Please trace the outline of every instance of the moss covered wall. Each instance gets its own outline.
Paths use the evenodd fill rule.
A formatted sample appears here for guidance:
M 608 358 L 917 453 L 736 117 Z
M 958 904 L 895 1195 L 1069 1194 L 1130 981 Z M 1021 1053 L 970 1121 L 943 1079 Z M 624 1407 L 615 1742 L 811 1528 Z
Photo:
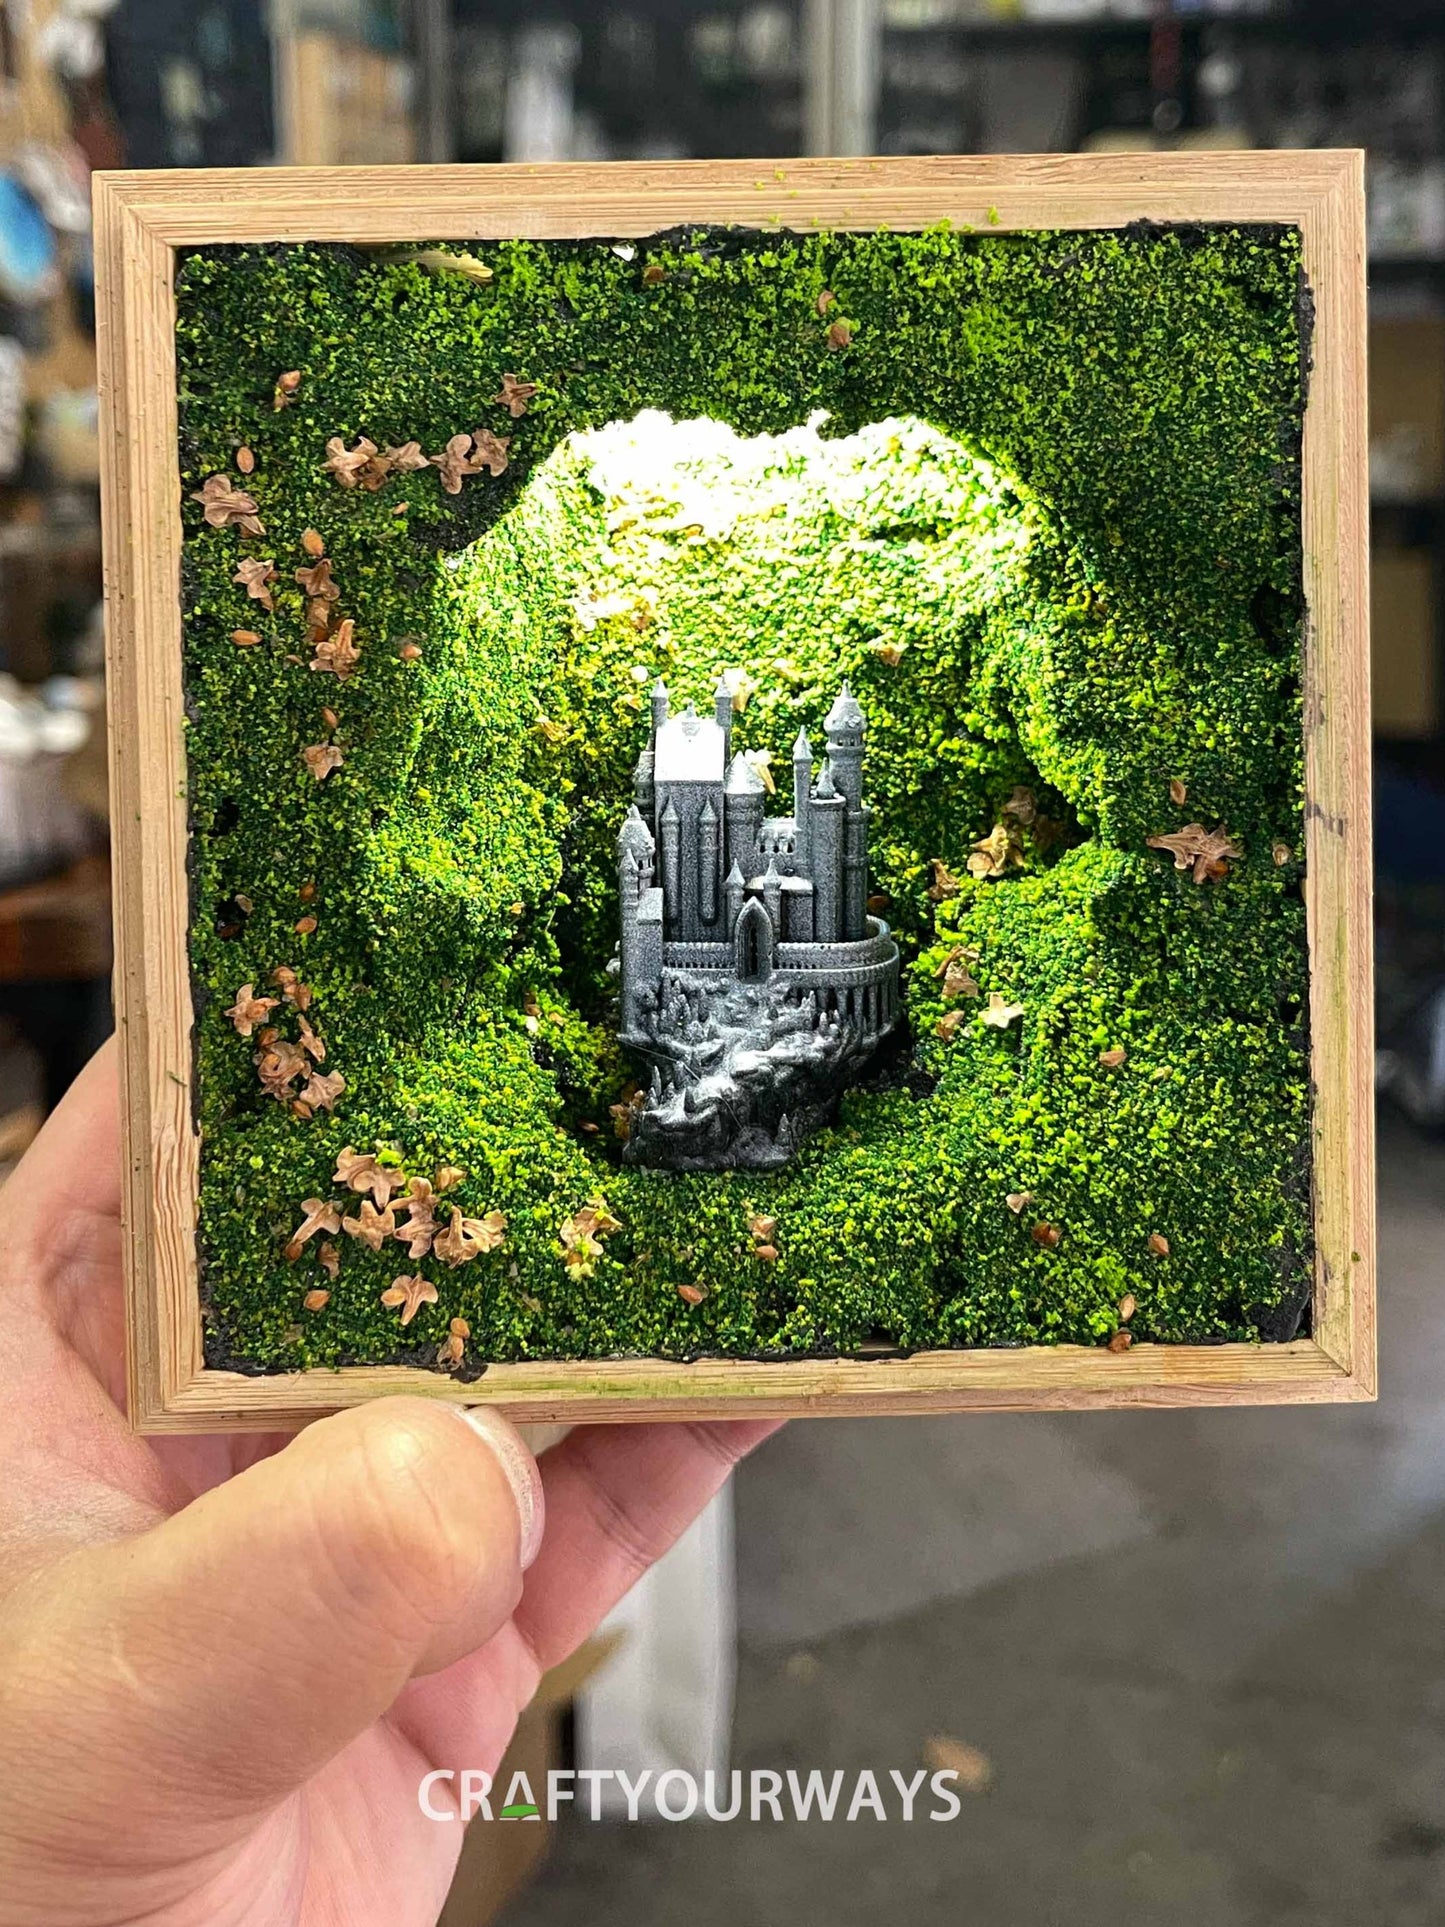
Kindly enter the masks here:
M 876 1333 L 905 1345 L 1109 1338 L 1130 1295 L 1136 1336 L 1286 1336 L 1307 1297 L 1308 1206 L 1304 932 L 1299 895 L 1299 245 L 1289 231 L 1173 231 L 1078 236 L 677 236 L 633 249 L 517 243 L 483 249 L 492 276 L 338 249 L 208 250 L 180 266 L 180 355 L 205 1284 L 211 1357 L 266 1367 L 359 1358 L 434 1361 L 460 1316 L 461 1371 L 497 1357 L 847 1348 Z M 845 1117 L 781 1174 L 678 1177 L 618 1167 L 611 1112 L 628 1078 L 611 1042 L 599 968 L 612 942 L 609 843 L 643 727 L 642 679 L 660 670 L 687 696 L 728 664 L 756 683 L 741 730 L 783 770 L 793 735 L 850 672 L 873 719 L 874 878 L 908 949 L 915 1059 L 906 1081 L 849 1096 Z M 307 1198 L 360 1209 L 332 1168 L 347 1147 L 417 1176 L 462 1172 L 446 1199 L 494 1231 L 457 1267 L 339 1232 L 284 1255 Z M 229 1009 L 282 966 L 298 971 L 341 1091 L 307 1117 L 267 1093 Z M 642 483 L 607 478 L 604 450 L 557 443 L 652 407 L 776 436 L 826 409 L 822 436 L 692 455 Z M 324 464 L 330 437 L 439 453 L 452 435 L 510 436 L 504 460 L 446 490 L 435 466 L 348 488 Z M 308 666 L 304 532 L 325 550 L 360 657 L 346 680 Z M 1195 821 L 1228 828 L 1241 855 L 1203 884 L 1146 841 Z M 253 499 L 262 534 L 206 523 L 193 493 L 219 472 Z M 1004 875 L 970 877 L 972 847 L 1001 822 L 1017 831 Z M 436 1290 L 406 1325 L 380 1295 L 401 1272 Z M 266 610 L 233 578 L 243 557 L 274 561 Z M 260 1019 L 295 1046 L 304 1015 L 284 1000 Z M 500 397 L 504 373 L 538 385 L 515 419 Z M 318 781 L 301 752 L 331 745 L 343 761 Z M 990 992 L 1023 1008 L 1002 1028 L 983 1021 Z M 750 1219 L 776 1219 L 766 1262 Z M 1036 822 L 1003 813 L 1023 785 Z M 981 993 L 944 996 L 963 968 Z

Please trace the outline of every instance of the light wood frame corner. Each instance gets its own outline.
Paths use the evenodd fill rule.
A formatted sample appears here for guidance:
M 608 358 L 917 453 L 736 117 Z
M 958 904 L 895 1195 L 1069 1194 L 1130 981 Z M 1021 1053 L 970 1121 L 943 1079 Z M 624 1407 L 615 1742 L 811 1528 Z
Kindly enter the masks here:
M 122 1063 L 129 1386 L 131 1422 L 146 1431 L 283 1427 L 397 1389 L 502 1405 L 522 1421 L 1363 1400 L 1375 1396 L 1375 1327 L 1364 229 L 1362 155 L 1354 150 L 1264 153 L 356 169 L 211 170 L 97 174 L 94 187 L 117 956 L 115 990 Z M 1134 1347 L 1122 1355 L 1076 1346 L 782 1362 L 622 1360 L 494 1365 L 473 1385 L 398 1366 L 254 1376 L 205 1368 L 194 1231 L 200 1153 L 192 1113 L 192 1010 L 188 963 L 174 272 L 178 252 L 212 243 L 642 236 L 687 222 L 908 231 L 943 221 L 993 230 L 1123 226 L 1135 221 L 1288 223 L 1298 226 L 1314 305 L 1313 358 L 1303 445 L 1307 914 L 1310 940 L 1316 1268 L 1311 1338 L 1284 1344 Z

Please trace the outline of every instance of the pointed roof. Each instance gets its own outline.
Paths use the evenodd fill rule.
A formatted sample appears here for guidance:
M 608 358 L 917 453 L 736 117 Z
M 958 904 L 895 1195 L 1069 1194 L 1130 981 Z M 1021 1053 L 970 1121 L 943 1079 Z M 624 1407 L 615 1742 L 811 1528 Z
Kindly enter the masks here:
M 781 886 L 782 879 L 777 867 L 775 857 L 769 861 L 768 869 L 764 874 L 764 885 L 776 885 Z
M 722 671 L 719 676 L 714 692 L 715 698 L 726 696 L 731 702 L 733 693 L 732 686 L 729 681 L 727 671 Z
M 805 727 L 801 727 L 793 747 L 793 762 L 805 761 L 811 761 L 811 745 Z
M 741 888 L 745 887 L 745 879 L 735 857 L 725 879 L 725 887 L 730 888 L 736 887 Z
M 715 824 L 717 820 L 716 812 L 710 797 L 704 799 L 702 808 L 699 813 L 699 822 L 705 822 Z
M 762 794 L 765 787 L 760 776 L 742 753 L 738 752 L 734 756 L 728 771 L 725 788 L 728 794 Z
M 618 834 L 617 846 L 620 853 L 639 853 L 652 854 L 655 849 L 654 838 L 635 804 L 629 807 Z
M 825 757 L 821 766 L 814 792 L 815 798 L 827 800 L 837 795 L 830 759 Z
M 651 692 L 652 696 L 666 698 L 668 693 L 664 678 L 659 674 L 655 681 Z
M 846 679 L 825 721 L 825 727 L 829 732 L 861 729 L 866 719 Z
M 665 824 L 676 825 L 679 820 L 673 799 L 669 795 L 662 814 L 661 821 Z

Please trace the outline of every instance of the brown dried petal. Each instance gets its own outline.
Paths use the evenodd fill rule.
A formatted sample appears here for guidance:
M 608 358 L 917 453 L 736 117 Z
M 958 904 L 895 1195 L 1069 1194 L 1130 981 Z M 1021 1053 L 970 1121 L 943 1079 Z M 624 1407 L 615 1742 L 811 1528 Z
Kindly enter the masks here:
M 1168 1239 L 1162 1234 L 1156 1231 L 1150 1234 L 1147 1241 L 1147 1248 L 1151 1254 L 1160 1257 L 1169 1255 L 1171 1248 Z
M 224 1013 L 232 1022 L 238 1034 L 243 1037 L 250 1037 L 254 1029 L 277 1004 L 278 999 L 255 996 L 252 983 L 246 983 L 239 988 L 235 1003 Z
M 420 1275 L 411 1276 L 403 1275 L 396 1278 L 391 1286 L 380 1295 L 380 1303 L 388 1308 L 401 1308 L 401 1323 L 403 1327 L 410 1323 L 422 1305 L 437 1302 L 438 1295 L 436 1286 Z
M 1040 1221 L 1031 1227 L 1031 1236 L 1036 1243 L 1047 1249 L 1053 1249 L 1060 1243 L 1061 1233 L 1058 1227 L 1046 1221 Z
M 309 566 L 294 571 L 294 577 L 308 598 L 319 599 L 327 602 L 336 600 L 340 595 L 340 590 L 332 578 L 332 564 L 329 558 L 322 556 Z
M 515 419 L 525 415 L 529 403 L 537 391 L 537 383 L 522 380 L 510 373 L 505 373 L 502 378 L 501 391 L 491 399 L 506 406 L 510 415 Z
M 333 1181 L 359 1193 L 370 1192 L 378 1205 L 384 1205 L 405 1182 L 401 1172 L 393 1166 L 381 1164 L 374 1154 L 359 1154 L 349 1145 L 338 1155 Z
M 1112 1047 L 1100 1052 L 1098 1060 L 1101 1066 L 1110 1069 L 1118 1068 L 1127 1058 L 1127 1049 L 1122 1045 Z
M 1113 1354 L 1122 1354 L 1132 1347 L 1133 1335 L 1127 1329 L 1121 1329 L 1114 1332 L 1107 1343 L 1107 1349 Z
M 1146 840 L 1148 847 L 1170 851 L 1176 870 L 1192 869 L 1195 884 L 1218 879 L 1227 874 L 1225 859 L 1242 857 L 1244 853 L 1224 827 L 1210 832 L 1201 823 L 1191 823 L 1176 833 L 1148 836 Z
M 314 558 L 319 558 L 324 554 L 325 548 L 324 539 L 316 529 L 307 527 L 301 538 L 301 545 L 305 553 Z
M 389 1202 L 383 1211 L 378 1211 L 370 1198 L 364 1198 L 360 1206 L 358 1216 L 344 1218 L 342 1227 L 348 1235 L 365 1243 L 374 1251 L 379 1251 L 383 1243 L 396 1232 L 395 1206 Z
M 232 579 L 233 583 L 244 586 L 248 597 L 259 602 L 267 612 L 272 612 L 274 607 L 272 592 L 269 586 L 276 574 L 274 561 L 255 558 L 241 558 Z
M 491 430 L 483 428 L 476 431 L 474 438 L 473 466 L 477 471 L 484 467 L 495 478 L 503 474 L 509 464 L 508 451 L 511 437 L 498 437 Z
M 1009 1210 L 1016 1215 L 1020 1214 L 1026 1206 L 1033 1201 L 1034 1194 L 1029 1191 L 1020 1191 L 1007 1194 L 1005 1201 Z
M 326 443 L 327 459 L 322 465 L 324 469 L 332 473 L 339 484 L 347 488 L 355 487 L 360 473 L 377 453 L 376 445 L 364 436 L 360 437 L 354 449 L 347 450 L 343 438 L 334 435 Z
M 329 774 L 343 766 L 344 758 L 342 750 L 333 743 L 308 745 L 302 752 L 302 759 L 318 783 L 324 781 Z
M 695 1307 L 703 1302 L 707 1296 L 706 1290 L 694 1284 L 682 1284 L 677 1287 L 677 1294 L 689 1307 Z

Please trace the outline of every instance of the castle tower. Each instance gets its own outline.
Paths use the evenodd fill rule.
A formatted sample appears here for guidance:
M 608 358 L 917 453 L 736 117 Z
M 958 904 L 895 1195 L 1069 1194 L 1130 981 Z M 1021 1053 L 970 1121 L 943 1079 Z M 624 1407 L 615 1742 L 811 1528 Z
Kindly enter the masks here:
M 718 912 L 718 884 L 720 873 L 720 823 L 712 801 L 710 797 L 704 801 L 698 818 L 698 918 L 705 926 L 715 923 Z
M 674 802 L 669 798 L 659 822 L 662 857 L 663 890 L 669 909 L 681 900 L 681 879 L 679 817 Z
M 655 807 L 655 786 L 654 779 L 655 757 L 653 748 L 650 743 L 641 753 L 634 771 L 634 793 L 635 805 L 646 817 L 651 817 Z
M 770 860 L 763 879 L 762 897 L 765 910 L 776 937 L 780 936 L 782 928 L 781 900 L 782 896 L 782 879 L 774 860 Z
M 835 942 L 843 936 L 843 855 L 846 803 L 835 787 L 830 759 L 824 759 L 810 802 L 810 826 L 814 891 L 814 941 Z
M 723 731 L 724 741 L 723 756 L 725 769 L 731 758 L 731 732 L 733 709 L 733 696 L 725 674 L 720 674 L 714 693 L 714 709 L 716 725 Z
M 738 865 L 745 877 L 754 871 L 760 832 L 764 816 L 764 786 L 760 777 L 740 753 L 733 756 L 726 779 L 724 803 L 726 824 L 727 862 Z
M 835 785 L 847 808 L 842 843 L 842 899 L 839 936 L 846 940 L 861 939 L 866 933 L 866 883 L 868 840 L 868 813 L 862 804 L 862 773 L 866 720 L 846 680 L 825 721 L 829 760 Z
M 651 693 L 651 710 L 653 736 L 667 722 L 669 715 L 669 700 L 667 688 L 660 675 L 653 685 Z
M 809 813 L 812 770 L 812 757 L 811 746 L 805 729 L 801 727 L 792 752 L 794 779 L 794 814 L 796 829 L 796 873 L 805 877 L 810 875 L 811 846 Z
M 641 927 L 643 902 L 652 885 L 655 841 L 635 805 L 629 809 L 617 838 L 621 933 L 620 951 L 622 1008 L 622 1030 L 630 1031 L 636 1018 L 638 997 L 645 995 L 661 958 Z

